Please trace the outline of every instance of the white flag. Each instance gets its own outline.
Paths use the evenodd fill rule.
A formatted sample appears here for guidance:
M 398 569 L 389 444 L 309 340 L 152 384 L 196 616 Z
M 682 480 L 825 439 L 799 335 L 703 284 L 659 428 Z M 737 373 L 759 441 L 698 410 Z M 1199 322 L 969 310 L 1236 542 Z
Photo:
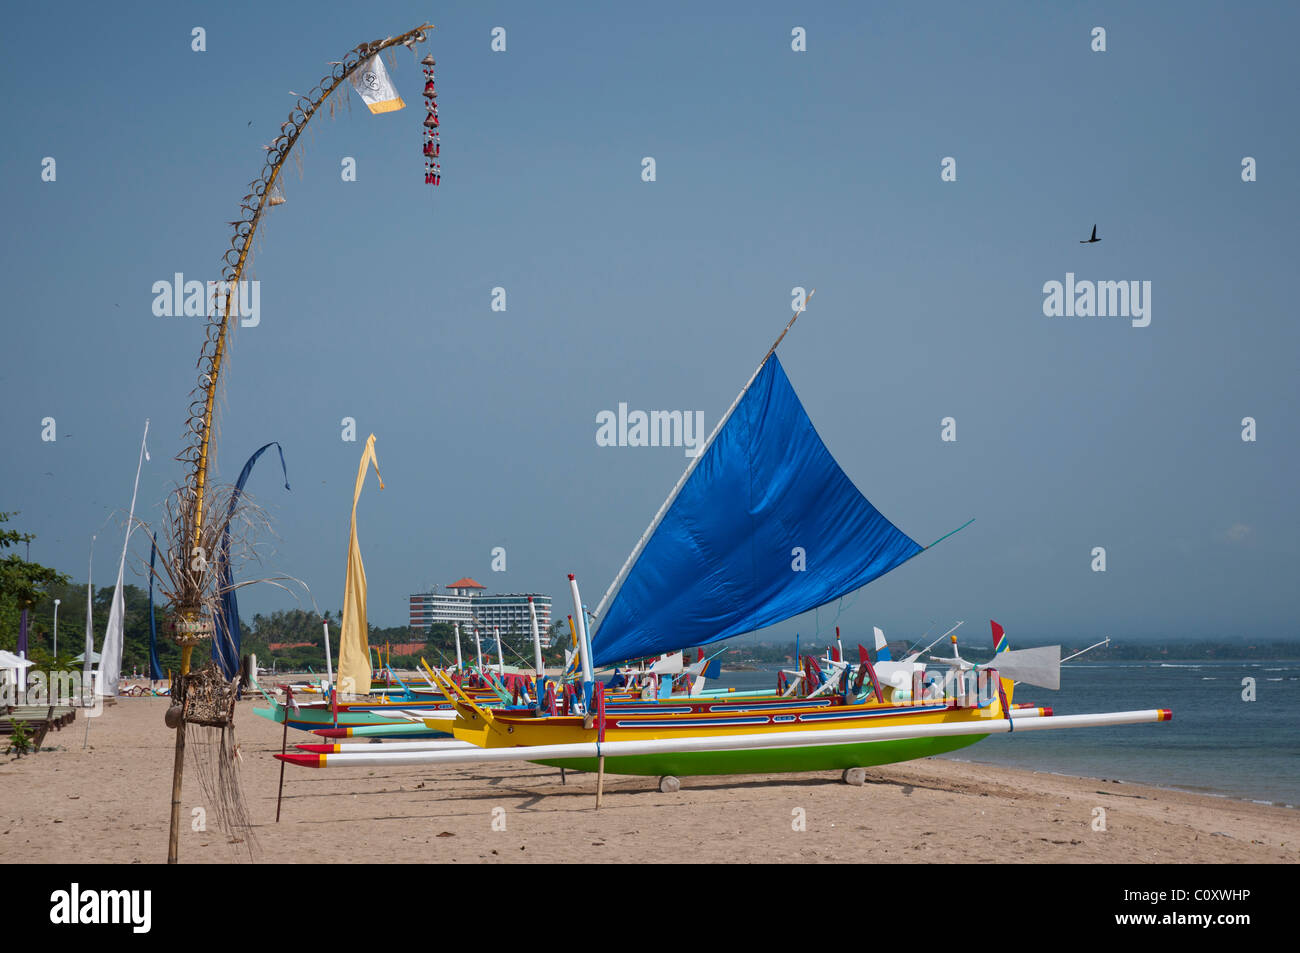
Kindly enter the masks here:
M 355 88 L 372 113 L 383 113 L 402 109 L 405 105 L 388 76 L 387 72 L 379 55 L 375 55 L 359 67 L 353 74 L 351 80 Z
M 96 683 L 98 694 L 112 697 L 118 694 L 121 670 L 121 663 L 124 644 L 124 571 L 131 533 L 134 528 L 134 509 L 137 497 L 140 474 L 146 451 L 149 420 L 146 420 L 127 524 L 122 557 L 111 606 L 104 642 L 102 647 L 99 677 Z M 88 640 L 91 635 L 90 620 L 88 616 Z

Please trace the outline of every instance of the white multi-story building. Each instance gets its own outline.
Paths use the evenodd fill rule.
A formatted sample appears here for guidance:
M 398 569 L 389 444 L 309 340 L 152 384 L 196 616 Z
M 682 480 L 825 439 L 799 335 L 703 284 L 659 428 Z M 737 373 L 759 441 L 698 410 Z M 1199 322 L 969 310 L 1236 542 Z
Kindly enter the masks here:
M 485 587 L 467 577 L 447 585 L 445 593 L 436 592 L 413 594 L 409 597 L 409 625 L 413 628 L 427 629 L 436 623 L 460 623 L 462 633 L 471 633 L 476 625 L 483 636 L 490 636 L 495 626 L 502 635 L 526 636 L 531 634 L 531 620 L 528 606 L 530 596 L 534 604 L 544 645 L 548 644 L 551 621 L 551 596 L 535 593 L 488 595 Z

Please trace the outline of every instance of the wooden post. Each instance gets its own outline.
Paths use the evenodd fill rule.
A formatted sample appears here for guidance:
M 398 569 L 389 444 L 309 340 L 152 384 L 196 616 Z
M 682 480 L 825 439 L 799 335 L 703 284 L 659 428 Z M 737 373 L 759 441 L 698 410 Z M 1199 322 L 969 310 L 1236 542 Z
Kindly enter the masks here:
M 183 712 L 177 729 L 174 760 L 168 855 L 168 864 L 176 864 L 178 859 L 178 845 L 180 818 L 180 802 L 182 793 L 186 727 Z M 173 704 L 176 702 L 178 684 L 188 675 L 193 649 L 193 644 L 184 644 L 182 648 L 182 658 L 179 676 L 169 687 Z
M 279 823 L 281 812 L 281 804 L 283 788 L 285 761 L 281 760 L 279 787 L 277 798 L 277 804 L 276 823 Z M 287 706 L 284 712 L 284 719 L 282 741 L 282 748 L 281 755 L 285 754 L 287 749 L 287 731 L 288 711 Z
M 603 743 L 605 739 L 605 713 L 604 684 L 598 682 L 595 686 L 596 718 L 597 736 L 598 743 Z M 596 809 L 599 810 L 603 797 L 603 787 L 605 767 L 605 758 L 602 752 L 598 759 L 598 772 L 596 802 Z

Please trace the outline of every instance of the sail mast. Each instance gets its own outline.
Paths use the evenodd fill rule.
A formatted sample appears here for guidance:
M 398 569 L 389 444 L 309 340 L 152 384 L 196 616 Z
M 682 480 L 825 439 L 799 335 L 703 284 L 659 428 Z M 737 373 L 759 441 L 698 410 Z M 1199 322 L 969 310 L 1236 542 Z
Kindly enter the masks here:
M 535 670 L 539 687 L 545 674 L 539 627 L 533 598 L 530 594 L 528 598 L 532 639 L 533 639 Z
M 93 627 L 93 549 L 96 536 L 92 534 L 88 564 L 87 603 L 86 619 L 85 644 L 83 659 L 83 702 L 85 697 L 86 685 L 92 685 L 92 662 L 94 638 Z
M 816 290 L 814 287 L 804 300 L 803 306 L 796 310 L 781 333 L 766 353 L 749 379 L 713 429 L 702 447 L 688 465 L 640 538 L 601 600 L 593 614 L 596 620 L 597 632 L 602 621 L 601 613 L 610 604 L 625 581 L 636 561 L 696 467 L 766 364 L 800 315 L 805 311 Z

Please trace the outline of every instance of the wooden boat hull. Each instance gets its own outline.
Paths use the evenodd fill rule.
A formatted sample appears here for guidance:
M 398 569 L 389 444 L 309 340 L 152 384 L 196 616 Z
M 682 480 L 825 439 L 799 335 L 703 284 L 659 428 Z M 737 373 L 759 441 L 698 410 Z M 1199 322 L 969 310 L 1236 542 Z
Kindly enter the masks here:
M 626 713 L 616 710 L 608 712 L 605 735 L 607 741 L 701 737 L 781 731 L 812 731 L 836 728 L 930 724 L 1000 717 L 1002 713 L 996 703 L 987 709 L 957 709 L 941 703 L 916 706 L 837 705 L 809 707 L 787 702 L 777 707 L 762 705 L 741 710 L 721 708 L 708 712 Z M 490 723 L 469 706 L 459 705 L 451 730 L 456 738 L 483 747 L 550 745 L 596 741 L 596 730 L 585 726 L 583 718 L 570 716 L 530 717 L 526 714 L 498 710 L 490 712 Z
M 765 774 L 865 767 L 923 758 L 964 748 L 988 736 L 980 724 L 1007 719 L 1015 684 L 1003 678 L 999 692 L 980 707 L 966 707 L 957 699 L 939 699 L 914 705 L 870 702 L 830 706 L 819 701 L 755 700 L 747 704 L 714 703 L 682 713 L 669 706 L 606 710 L 603 742 L 686 739 L 742 735 L 823 732 L 828 729 L 891 728 L 962 725 L 978 729 L 970 734 L 921 733 L 915 738 L 774 747 L 750 747 L 718 751 L 661 752 L 605 757 L 605 771 L 616 774 L 692 776 L 696 775 Z M 541 746 L 596 742 L 597 730 L 581 717 L 530 716 L 526 713 L 484 709 L 464 698 L 456 702 L 457 717 L 450 727 L 455 738 L 484 748 Z M 539 759 L 538 764 L 589 771 L 597 768 L 597 758 Z

